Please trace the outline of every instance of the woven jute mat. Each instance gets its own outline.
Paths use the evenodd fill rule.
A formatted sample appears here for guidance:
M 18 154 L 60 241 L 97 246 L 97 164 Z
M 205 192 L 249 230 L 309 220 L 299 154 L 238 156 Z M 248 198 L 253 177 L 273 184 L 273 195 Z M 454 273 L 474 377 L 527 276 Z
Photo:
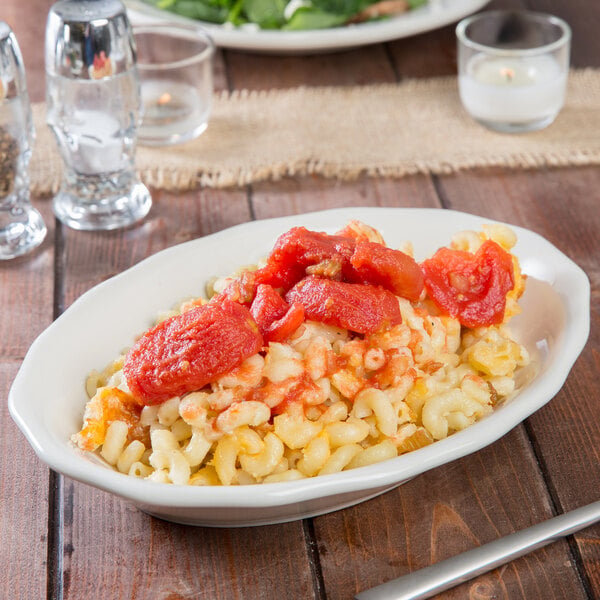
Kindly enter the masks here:
M 143 181 L 150 186 L 171 191 L 188 190 L 199 186 L 220 187 L 240 186 L 260 181 L 312 174 L 350 180 L 362 174 L 398 177 L 418 173 L 449 173 L 468 168 L 495 166 L 524 169 L 551 166 L 591 165 L 600 163 L 600 71 L 587 69 L 570 72 L 566 104 L 554 123 L 543 131 L 514 135 L 490 132 L 472 120 L 460 105 L 456 77 L 406 81 L 399 84 L 355 87 L 300 88 L 268 91 L 223 93 L 215 96 L 213 112 L 207 130 L 198 139 L 180 145 L 160 148 L 137 147 L 136 166 Z M 59 188 L 62 166 L 54 139 L 45 122 L 45 105 L 38 104 L 33 106 L 37 137 L 30 168 L 32 191 L 37 194 L 54 192 Z

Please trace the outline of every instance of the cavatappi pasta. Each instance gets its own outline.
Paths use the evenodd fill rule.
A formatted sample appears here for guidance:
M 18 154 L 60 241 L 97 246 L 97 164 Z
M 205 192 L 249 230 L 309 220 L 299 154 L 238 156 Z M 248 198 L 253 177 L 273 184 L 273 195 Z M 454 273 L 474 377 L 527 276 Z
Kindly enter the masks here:
M 285 342 L 270 342 L 239 366 L 200 389 L 145 407 L 132 396 L 123 372 L 124 354 L 100 372 L 92 372 L 87 379 L 88 400 L 81 429 L 72 439 L 83 450 L 98 453 L 119 472 L 151 481 L 184 485 L 237 485 L 290 481 L 364 466 L 416 450 L 465 428 L 485 416 L 515 392 L 515 373 L 529 362 L 527 350 L 512 339 L 505 321 L 519 310 L 517 300 L 524 288 L 524 281 L 514 256 L 514 288 L 508 295 L 503 323 L 470 329 L 461 325 L 458 319 L 441 313 L 424 294 L 417 303 L 397 296 L 402 323 L 369 334 L 359 335 L 338 327 L 307 319 Z M 489 238 L 508 251 L 516 242 L 513 232 L 502 225 L 486 226 L 481 233 L 467 232 L 456 234 L 450 246 L 473 253 Z M 196 300 L 183 303 L 175 313 L 183 312 L 207 301 Z M 211 289 L 221 289 L 223 282 L 216 281 Z M 377 233 L 364 226 L 371 239 Z

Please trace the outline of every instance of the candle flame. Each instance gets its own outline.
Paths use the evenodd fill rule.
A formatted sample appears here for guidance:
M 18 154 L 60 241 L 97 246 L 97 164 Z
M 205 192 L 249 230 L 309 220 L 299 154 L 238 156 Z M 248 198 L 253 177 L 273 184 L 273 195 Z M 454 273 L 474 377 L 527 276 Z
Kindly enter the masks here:
M 158 98 L 157 103 L 160 106 L 165 105 L 171 102 L 172 98 L 171 94 L 167 92 L 165 92 Z
M 514 79 L 515 73 L 513 69 L 506 67 L 500 70 L 501 75 L 509 82 L 510 82 Z

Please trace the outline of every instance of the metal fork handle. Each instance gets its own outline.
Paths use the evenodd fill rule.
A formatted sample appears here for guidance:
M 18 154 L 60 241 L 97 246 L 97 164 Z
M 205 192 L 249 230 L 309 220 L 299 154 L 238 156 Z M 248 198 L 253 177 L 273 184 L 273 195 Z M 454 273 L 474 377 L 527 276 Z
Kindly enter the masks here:
M 412 573 L 359 593 L 355 596 L 355 600 L 416 600 L 428 598 L 437 593 L 446 590 L 557 540 L 600 521 L 600 500 L 550 519 L 520 531 L 473 549 Z

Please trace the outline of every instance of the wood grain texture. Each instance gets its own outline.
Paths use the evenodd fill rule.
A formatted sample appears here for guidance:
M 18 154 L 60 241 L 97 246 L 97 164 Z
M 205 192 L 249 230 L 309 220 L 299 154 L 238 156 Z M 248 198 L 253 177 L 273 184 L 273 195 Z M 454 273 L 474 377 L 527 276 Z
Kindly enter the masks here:
M 181 526 L 152 518 L 113 496 L 86 486 L 69 482 L 65 491 L 71 519 L 65 521 L 65 562 L 64 599 L 106 600 L 109 589 L 116 597 L 139 600 L 222 600 L 256 598 L 274 599 L 285 598 L 315 598 L 301 522 L 277 526 L 254 528 L 216 529 Z
M 454 32 L 454 26 L 448 26 L 439 30 L 390 42 L 388 45 L 390 53 L 398 79 L 411 79 L 455 75 L 456 71 L 456 40 Z M 401 111 L 403 107 L 397 107 Z
M 229 80 L 233 89 L 269 89 L 286 88 L 302 86 L 344 86 L 391 82 L 395 80 L 395 75 L 392 67 L 386 57 L 384 46 L 376 45 L 353 50 L 314 55 L 294 56 L 255 55 L 231 51 L 227 52 L 226 57 Z
M 22 358 L 31 343 L 52 321 L 53 315 L 54 217 L 48 203 L 44 201 L 40 202 L 36 200 L 33 205 L 40 211 L 48 229 L 47 237 L 38 248 L 28 255 L 9 261 L 0 261 L 0 356 L 8 358 Z
M 0 432 L 0 532 L 0 598 L 19 600 L 39 599 L 46 597 L 46 561 L 48 518 L 48 469 L 39 461 L 21 433 L 10 418 L 6 401 L 10 385 L 18 369 L 19 362 L 0 359 Z
M 259 219 L 344 207 L 378 206 L 433 207 L 439 206 L 436 194 L 430 178 L 423 176 L 416 176 L 397 180 L 360 177 L 356 182 L 345 182 L 318 178 L 295 180 L 291 178 L 275 183 L 267 183 L 252 186 L 252 204 L 254 216 Z
M 372 587 L 549 518 L 552 512 L 542 474 L 533 467 L 535 460 L 523 427 L 519 427 L 496 443 L 475 454 L 428 472 L 374 500 L 343 511 L 315 519 L 315 529 L 319 537 L 321 563 L 329 599 L 348 599 L 348 590 L 355 592 Z M 569 565 L 569 549 L 563 541 L 537 554 L 533 554 L 440 595 L 443 599 L 482 598 L 510 600 L 585 598 L 577 577 Z
M 598 32 L 600 28 L 600 15 L 597 5 L 586 0 L 571 0 L 567 3 L 560 0 L 526 0 L 526 6 L 530 9 L 555 15 L 564 19 L 570 26 L 572 30 L 571 59 L 571 65 L 578 68 L 589 67 L 600 67 L 600 39 Z

